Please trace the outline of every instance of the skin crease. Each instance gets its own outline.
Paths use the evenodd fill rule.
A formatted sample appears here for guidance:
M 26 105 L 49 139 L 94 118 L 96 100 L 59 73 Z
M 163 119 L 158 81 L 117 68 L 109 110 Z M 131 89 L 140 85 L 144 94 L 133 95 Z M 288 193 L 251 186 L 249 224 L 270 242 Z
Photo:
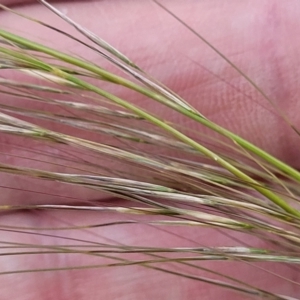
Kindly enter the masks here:
M 195 106 L 206 116 L 256 144 L 297 168 L 300 167 L 298 151 L 299 138 L 275 112 L 271 105 L 256 92 L 249 84 L 215 53 L 150 1 L 80 1 L 56 2 L 57 7 L 68 12 L 71 17 L 129 55 L 131 59 Z M 222 1 L 164 1 L 177 15 L 202 34 L 215 46 L 228 57 L 263 89 L 279 110 L 283 111 L 296 128 L 299 124 L 299 62 L 298 50 L 300 45 L 299 28 L 299 13 L 300 5 L 298 1 L 231 1 L 226 4 Z M 135 266 L 98 269 L 41 273 L 15 274 L 0 277 L 0 287 L 1 299 L 186 299 L 249 299 L 245 296 L 199 282 Z M 201 229 L 191 229 L 175 228 L 166 232 L 141 224 L 135 225 L 112 226 L 87 230 L 48 233 L 103 243 L 114 241 L 127 245 L 180 246 L 197 246 L 236 245 L 236 241 L 219 232 Z M 75 224 L 102 223 L 123 219 L 117 215 L 101 214 L 101 222 L 97 213 L 63 212 L 23 212 L 3 215 L 0 224 L 37 227 L 54 227 Z M 300 293 L 300 288 L 246 264 L 210 262 L 200 265 L 220 271 L 274 292 L 298 298 Z M 0 258 L 1 272 L 17 269 L 56 267 L 104 263 L 102 258 L 85 255 L 57 255 L 46 254 L 37 256 L 5 256 Z M 42 195 L 23 191 L 29 184 L 39 191 L 52 194 L 54 184 L 26 180 L 18 177 L 0 175 L 1 185 L 5 187 L 19 187 L 21 191 L 1 188 L 1 203 L 68 203 L 68 198 Z M 34 27 L 28 22 L 20 28 L 16 17 L 0 10 L 0 27 L 29 36 L 65 50 L 75 49 L 75 44 L 59 37 L 41 27 Z M 1 240 L 34 244 L 53 245 L 67 244 L 68 241 L 51 237 L 7 232 L 1 232 Z M 39 4 L 30 4 L 18 7 L 19 11 L 60 27 L 64 24 Z M 82 200 L 103 199 L 103 195 L 89 190 L 63 185 L 55 188 L 58 195 L 78 198 Z M 132 101 L 174 122 L 197 129 L 194 125 L 167 111 L 161 111 L 161 107 L 146 103 L 135 95 Z M 277 264 L 260 265 L 271 271 L 299 282 L 299 271 Z M 0 136 L 3 147 L 0 152 L 9 151 L 15 155 L 22 153 L 10 146 L 11 140 Z M 263 248 L 263 243 L 238 234 L 232 236 L 246 240 L 252 245 Z M 12 5 L 26 1 L 2 1 L 3 5 Z M 117 93 L 126 99 L 131 94 L 117 89 Z M 173 269 L 188 273 L 192 271 L 181 266 Z M 88 59 L 96 62 L 100 58 L 92 53 Z M 212 276 L 197 270 L 191 270 L 197 275 Z M 13 163 L 8 156 L 3 156 L 4 162 Z M 64 167 L 52 167 L 57 171 L 64 172 Z M 55 45 L 50 43 L 55 36 Z M 13 162 L 19 163 L 15 157 Z

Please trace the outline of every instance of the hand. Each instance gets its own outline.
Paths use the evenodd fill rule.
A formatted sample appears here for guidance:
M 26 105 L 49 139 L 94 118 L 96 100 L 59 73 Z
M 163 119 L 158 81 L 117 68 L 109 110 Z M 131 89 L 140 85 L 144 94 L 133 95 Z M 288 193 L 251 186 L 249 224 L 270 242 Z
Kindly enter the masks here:
M 202 113 L 219 124 L 242 136 L 297 168 L 300 164 L 298 152 L 299 138 L 269 103 L 249 83 L 221 58 L 190 32 L 150 1 L 75 1 L 56 3 L 57 7 L 128 55 L 133 61 L 191 103 Z M 298 53 L 300 44 L 298 2 L 293 0 L 285 4 L 281 1 L 231 1 L 230 5 L 217 1 L 174 1 L 166 4 L 176 14 L 205 37 L 261 87 L 279 111 L 284 113 L 296 128 L 299 124 L 299 76 L 298 67 L 300 59 Z M 245 297 L 214 286 L 137 266 L 67 271 L 5 275 L 0 278 L 2 299 L 38 299 L 42 298 L 55 299 L 168 299 L 245 299 Z M 48 233 L 107 244 L 107 239 L 128 245 L 148 245 L 168 247 L 182 245 L 189 246 L 236 245 L 236 241 L 220 232 L 210 230 L 188 229 L 188 237 L 193 243 L 181 238 L 187 236 L 186 229 L 173 230 L 178 236 L 139 224 L 131 226 L 122 225 L 86 230 Z M 1 174 L 1 204 L 67 203 L 75 197 L 80 200 L 103 199 L 98 193 L 86 189 Z M 1 224 L 25 227 L 61 227 L 72 224 L 101 223 L 121 220 L 118 215 L 100 214 L 83 212 L 39 212 L 10 213 L 2 216 Z M 299 287 L 277 277 L 245 264 L 218 262 L 209 262 L 204 265 L 277 293 L 296 297 L 299 293 Z M 103 258 L 71 254 L 42 254 L 22 256 L 2 256 L 1 261 L 2 270 L 43 268 L 103 264 Z M 43 28 L 24 21 L 26 28 L 15 22 L 19 19 L 8 12 L 0 11 L 0 27 L 26 35 L 67 51 L 76 49 L 73 43 Z M 2 241 L 44 245 L 61 245 L 69 241 L 51 236 L 42 236 L 6 231 L 2 231 Z M 61 28 L 66 25 L 41 5 L 30 4 L 17 8 L 20 12 L 37 18 Z M 161 106 L 153 107 L 153 103 L 147 105 L 137 96 L 133 101 L 174 122 L 187 126 L 196 126 L 161 110 Z M 2 162 L 11 163 L 12 158 L 4 153 L 21 156 L 22 152 L 14 147 L 14 139 L 2 136 L 1 140 L 3 147 Z M 270 263 L 262 266 L 275 273 L 299 281 L 298 271 L 282 265 Z M 88 60 L 98 62 L 99 56 L 93 53 L 91 57 L 85 57 L 85 52 L 75 52 Z M 248 238 L 247 242 L 263 247 L 263 242 Z M 54 166 L 53 170 L 64 173 L 64 166 Z M 30 167 L 41 167 L 39 163 L 30 161 Z M 24 163 L 23 159 L 15 157 L 13 163 Z M 245 239 L 245 235 L 233 234 L 236 238 Z M 42 152 L 44 146 L 34 144 Z M 120 89 L 123 97 L 130 95 Z M 29 189 L 44 193 L 25 192 Z M 198 271 L 197 275 L 211 276 Z M 190 272 L 181 267 L 180 272 Z M 1 0 L 8 5 L 14 3 Z

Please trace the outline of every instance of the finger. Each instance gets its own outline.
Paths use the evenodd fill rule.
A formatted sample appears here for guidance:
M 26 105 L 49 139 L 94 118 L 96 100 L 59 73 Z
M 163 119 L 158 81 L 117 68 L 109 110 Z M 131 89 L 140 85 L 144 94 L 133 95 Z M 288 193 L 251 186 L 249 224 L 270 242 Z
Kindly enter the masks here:
M 9 6 L 18 4 L 22 4 L 30 2 L 30 0 L 2 0 L 1 4 L 5 5 L 9 5 Z M 31 2 L 33 2 L 32 0 Z
M 21 246 L 14 250 L 7 248 L 1 249 L 1 272 L 11 272 L 20 270 L 53 269 L 48 272 L 32 272 L 2 276 L 0 291 L 3 299 L 39 299 L 41 294 L 47 294 L 48 299 L 58 299 L 75 298 L 79 300 L 84 299 L 140 299 L 140 297 L 165 299 L 171 297 L 175 299 L 199 299 L 199 293 L 202 299 L 253 299 L 250 295 L 238 293 L 216 286 L 208 285 L 199 279 L 204 278 L 210 278 L 233 283 L 221 277 L 196 267 L 203 268 L 236 278 L 251 285 L 277 293 L 297 297 L 299 290 L 294 284 L 277 276 L 287 277 L 299 282 L 299 273 L 289 267 L 274 263 L 259 264 L 260 269 L 249 263 L 237 262 L 207 261 L 192 261 L 192 266 L 188 267 L 179 263 L 154 263 L 147 265 L 128 265 L 118 266 L 113 264 L 146 261 L 170 257 L 168 253 L 128 254 L 118 254 L 112 250 L 122 250 L 124 246 L 131 247 L 149 247 L 149 242 L 153 248 L 188 247 L 196 247 L 226 245 L 236 244 L 236 240 L 231 239 L 213 230 L 189 229 L 178 227 L 161 228 L 143 223 L 97 227 L 93 229 L 53 230 L 40 230 L 47 227 L 58 228 L 74 226 L 109 223 L 129 219 L 117 215 L 88 212 L 41 212 L 19 213 L 12 215 L 2 215 L 2 222 L 8 226 L 20 226 L 19 232 L 2 232 L 2 240 L 8 248 L 12 242 Z M 151 269 L 151 265 L 162 269 L 191 275 L 199 280 L 191 279 L 165 273 L 161 271 Z M 232 237 L 254 243 L 258 246 L 264 247 L 263 242 L 258 242 L 242 234 L 236 233 Z M 74 268 L 93 265 L 93 269 L 79 270 Z M 30 254 L 31 251 L 44 252 L 55 251 L 57 253 Z M 55 271 L 54 268 L 71 268 L 71 270 Z M 15 255 L 5 255 L 8 251 L 15 251 Z M 28 227 L 40 228 L 29 232 Z M 56 251 L 69 251 L 69 253 L 60 254 Z M 102 267 L 110 263 L 111 267 Z M 136 216 L 133 220 L 139 220 Z
M 9 6 L 11 6 L 23 4 L 27 4 L 37 2 L 36 0 L 2 0 L 1 3 L 1 4 Z M 73 2 L 78 1 L 82 1 L 80 0 L 64 0 L 64 2 L 68 1 Z M 53 3 L 58 2 L 62 0 L 55 0 L 53 1 L 51 2 Z M 86 0 L 88 1 L 90 0 Z

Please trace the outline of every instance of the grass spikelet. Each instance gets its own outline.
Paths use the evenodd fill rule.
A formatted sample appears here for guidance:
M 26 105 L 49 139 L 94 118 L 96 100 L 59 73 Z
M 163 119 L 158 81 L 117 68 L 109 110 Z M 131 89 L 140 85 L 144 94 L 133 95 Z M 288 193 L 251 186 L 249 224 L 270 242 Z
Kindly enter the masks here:
M 9 194 L 0 204 L 1 217 L 0 226 L 3 237 L 0 241 L 0 252 L 4 262 L 15 259 L 15 265 L 6 263 L 0 271 L 0 280 L 27 280 L 27 276 L 61 276 L 73 285 L 87 278 L 101 278 L 113 284 L 123 282 L 116 290 L 122 289 L 127 272 L 142 277 L 146 285 L 150 273 L 149 285 L 175 281 L 174 285 L 163 288 L 163 295 L 170 295 L 168 299 L 202 299 L 195 291 L 209 287 L 204 297 L 211 300 L 220 295 L 225 299 L 295 299 L 300 293 L 299 277 L 300 249 L 299 171 L 247 140 L 217 123 L 202 112 L 201 105 L 193 105 L 150 75 L 127 55 L 44 0 L 39 0 L 42 9 L 65 22 L 65 29 L 38 19 L 38 16 L 28 15 L 0 4 L 0 8 L 19 22 L 29 22 L 75 43 L 99 59 L 92 60 L 73 51 L 60 50 L 53 41 L 42 42 L 0 25 L 0 119 L 1 151 L 0 172 L 5 179 L 1 185 Z M 223 53 L 159 1 L 152 1 L 151 4 L 179 22 L 191 33 L 211 48 L 275 109 L 292 131 L 298 132 L 295 126 L 258 85 Z M 141 292 L 136 285 L 133 294 L 121 299 L 138 299 Z M 177 291 L 186 287 L 188 298 L 181 298 Z M 96 291 L 94 299 L 104 299 L 107 294 Z M 21 201 L 14 194 L 35 195 Z M 6 184 L 6 178 L 12 182 L 26 182 L 20 186 Z M 185 122 L 175 123 L 170 116 L 175 116 Z M 54 294 L 53 299 L 64 299 L 62 294 Z M 267 279 L 259 284 L 254 276 Z M 76 297 L 76 293 L 70 292 L 69 297 Z M 112 291 L 108 298 L 117 297 Z

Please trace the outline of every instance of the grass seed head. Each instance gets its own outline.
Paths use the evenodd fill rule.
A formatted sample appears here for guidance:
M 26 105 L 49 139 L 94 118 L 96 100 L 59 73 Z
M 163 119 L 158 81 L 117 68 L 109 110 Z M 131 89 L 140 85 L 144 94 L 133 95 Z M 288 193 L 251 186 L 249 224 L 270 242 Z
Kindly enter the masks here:
M 294 168 L 238 135 L 219 125 L 201 112 L 201 106 L 196 107 L 154 78 L 119 50 L 44 0 L 39 0 L 46 10 L 57 15 L 78 33 L 72 33 L 0 5 L 1 9 L 8 11 L 20 23 L 23 19 L 52 30 L 106 60 L 108 67 L 72 52 L 62 51 L 0 26 L 0 91 L 2 100 L 0 104 L 0 132 L 10 143 L 3 144 L 0 172 L 36 185 L 47 186 L 50 192 L 36 191 L 30 186 L 27 191 L 41 196 L 35 201 L 27 200 L 21 203 L 8 201 L 0 206 L 3 216 L 14 214 L 46 215 L 43 227 L 1 221 L 0 228 L 3 232 L 19 233 L 26 241 L 28 236 L 35 236 L 38 242 L 1 241 L 3 256 L 16 255 L 24 257 L 46 255 L 61 257 L 77 256 L 84 264 L 57 262 L 55 266 L 30 264 L 26 270 L 18 266 L 1 271 L 0 275 L 41 272 L 80 271 L 91 269 L 118 268 L 138 266 L 138 270 L 154 271 L 191 281 L 209 283 L 243 295 L 269 299 L 292 299 L 293 294 L 283 295 L 273 288 L 259 287 L 236 276 L 222 272 L 222 263 L 235 267 L 243 265 L 249 273 L 255 270 L 289 283 L 296 291 L 300 290 L 298 280 L 270 272 L 267 265 L 277 263 L 291 271 L 284 274 L 298 272 L 300 240 L 300 213 L 298 204 L 300 173 Z M 256 83 L 217 48 L 159 1 L 153 1 L 158 8 L 163 10 L 214 51 L 276 109 L 274 103 Z M 141 228 L 141 234 L 145 227 L 169 240 L 176 239 L 176 245 L 160 238 L 156 242 L 151 236 L 142 243 L 125 242 L 116 235 L 105 237 L 107 228 L 119 228 L 120 226 Z M 162 117 L 158 112 L 164 109 L 194 123 L 194 128 L 207 128 L 202 132 L 196 131 Z M 219 230 L 230 238 L 222 245 L 211 240 L 205 241 L 196 238 L 206 232 L 217 234 Z M 60 193 L 61 187 L 66 185 L 77 190 L 88 191 L 94 196 L 89 199 L 73 193 Z M 131 98 L 131 92 L 159 109 L 154 110 L 145 105 L 137 105 Z M 280 112 L 281 117 L 291 126 L 291 130 L 297 131 L 286 116 Z M 52 237 L 56 244 L 40 243 L 48 237 Z M 81 238 L 84 234 L 91 238 Z M 220 266 L 215 270 L 210 266 Z

